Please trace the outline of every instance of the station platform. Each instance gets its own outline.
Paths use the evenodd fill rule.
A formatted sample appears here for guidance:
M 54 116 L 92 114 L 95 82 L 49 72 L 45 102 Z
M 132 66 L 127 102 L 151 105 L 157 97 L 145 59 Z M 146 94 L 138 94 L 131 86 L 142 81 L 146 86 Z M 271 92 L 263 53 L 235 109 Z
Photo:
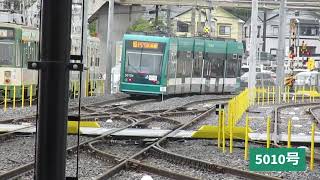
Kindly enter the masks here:
M 94 136 L 99 136 L 105 134 L 111 133 L 111 136 L 120 137 L 131 137 L 154 138 L 160 138 L 166 135 L 172 138 L 191 138 L 194 131 L 184 130 L 180 130 L 173 133 L 172 130 L 154 129 L 149 129 L 129 128 L 122 130 L 119 128 L 101 128 L 81 127 L 79 132 L 83 135 Z M 13 132 L 30 134 L 35 133 L 36 129 L 34 126 L 27 125 L 5 124 L 0 124 L 0 133 Z M 311 135 L 291 134 L 291 142 L 304 143 L 308 143 L 311 139 Z M 249 139 L 255 141 L 267 141 L 267 133 L 249 133 Z M 287 142 L 287 134 L 281 134 L 276 137 L 278 141 L 283 142 Z M 320 143 L 320 136 L 315 136 L 315 143 Z M 273 134 L 271 134 L 271 140 L 274 140 Z

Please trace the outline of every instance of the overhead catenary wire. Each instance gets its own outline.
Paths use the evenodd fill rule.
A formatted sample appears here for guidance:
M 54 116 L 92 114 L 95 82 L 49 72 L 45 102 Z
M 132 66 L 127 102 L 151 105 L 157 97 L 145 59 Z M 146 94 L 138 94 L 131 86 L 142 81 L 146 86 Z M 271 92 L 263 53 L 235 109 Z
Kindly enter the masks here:
M 81 106 L 82 88 L 82 72 L 80 72 L 79 77 L 80 86 L 79 84 L 78 102 L 78 113 L 77 132 L 77 150 L 76 175 L 77 180 L 79 177 L 79 157 L 80 145 L 79 147 L 80 141 L 80 131 L 81 113 Z M 81 32 L 81 37 L 80 48 L 81 46 L 80 55 L 82 58 L 81 57 L 80 63 L 83 63 L 83 58 L 84 50 L 83 45 L 84 47 L 84 32 L 85 34 L 87 30 L 82 27 Z M 84 18 L 86 17 L 85 15 L 86 11 L 85 6 L 86 0 L 82 0 L 82 25 L 88 21 Z M 74 93 L 76 93 L 75 91 Z M 86 37 L 87 39 L 87 36 Z M 86 44 L 85 45 L 86 47 Z

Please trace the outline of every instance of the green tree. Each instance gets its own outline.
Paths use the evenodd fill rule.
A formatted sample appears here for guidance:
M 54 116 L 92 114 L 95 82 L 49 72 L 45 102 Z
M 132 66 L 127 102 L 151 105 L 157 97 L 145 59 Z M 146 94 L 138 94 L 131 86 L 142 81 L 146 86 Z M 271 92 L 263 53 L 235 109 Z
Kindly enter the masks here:
M 144 19 L 141 18 L 137 20 L 133 25 L 129 27 L 129 31 L 138 32 L 151 32 L 153 29 L 153 24 L 150 22 Z
M 89 26 L 89 32 L 91 36 L 96 37 L 97 35 L 96 25 L 96 21 L 94 21 L 90 23 Z
M 146 20 L 142 18 L 140 18 L 131 26 L 130 26 L 128 30 L 134 32 L 154 32 L 158 30 L 162 30 L 164 28 L 164 24 L 162 20 L 159 19 L 158 22 L 157 27 L 154 20 Z

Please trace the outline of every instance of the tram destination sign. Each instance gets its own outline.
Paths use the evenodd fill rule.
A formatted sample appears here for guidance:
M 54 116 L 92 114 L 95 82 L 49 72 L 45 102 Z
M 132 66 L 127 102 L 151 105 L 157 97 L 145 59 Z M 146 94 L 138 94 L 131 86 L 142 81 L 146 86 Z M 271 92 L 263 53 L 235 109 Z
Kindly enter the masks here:
M 0 39 L 13 39 L 14 37 L 14 29 L 6 28 L 1 28 L 0 31 Z
M 250 153 L 250 158 L 249 167 L 250 171 L 305 171 L 306 169 L 306 156 L 305 149 L 303 148 L 250 148 L 249 155 Z
M 132 41 L 132 44 L 133 48 L 138 48 L 153 49 L 158 49 L 159 47 L 159 43 L 155 42 L 146 42 L 136 41 Z
M 156 42 L 140 41 L 135 40 L 131 40 L 126 42 L 126 47 L 130 49 L 136 49 L 151 50 L 162 51 L 164 47 L 164 43 Z

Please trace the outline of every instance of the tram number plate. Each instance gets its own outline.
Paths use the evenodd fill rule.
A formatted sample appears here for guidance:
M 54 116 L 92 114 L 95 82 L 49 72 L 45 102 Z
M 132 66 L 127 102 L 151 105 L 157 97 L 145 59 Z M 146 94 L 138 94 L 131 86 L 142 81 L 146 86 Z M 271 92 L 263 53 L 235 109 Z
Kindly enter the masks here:
M 149 75 L 148 79 L 151 81 L 157 81 L 157 76 L 155 75 Z
M 250 158 L 249 167 L 250 171 L 305 171 L 306 169 L 306 156 L 305 149 L 303 148 L 250 148 L 249 155 L 250 153 Z
M 166 92 L 166 87 L 160 87 L 160 92 Z

